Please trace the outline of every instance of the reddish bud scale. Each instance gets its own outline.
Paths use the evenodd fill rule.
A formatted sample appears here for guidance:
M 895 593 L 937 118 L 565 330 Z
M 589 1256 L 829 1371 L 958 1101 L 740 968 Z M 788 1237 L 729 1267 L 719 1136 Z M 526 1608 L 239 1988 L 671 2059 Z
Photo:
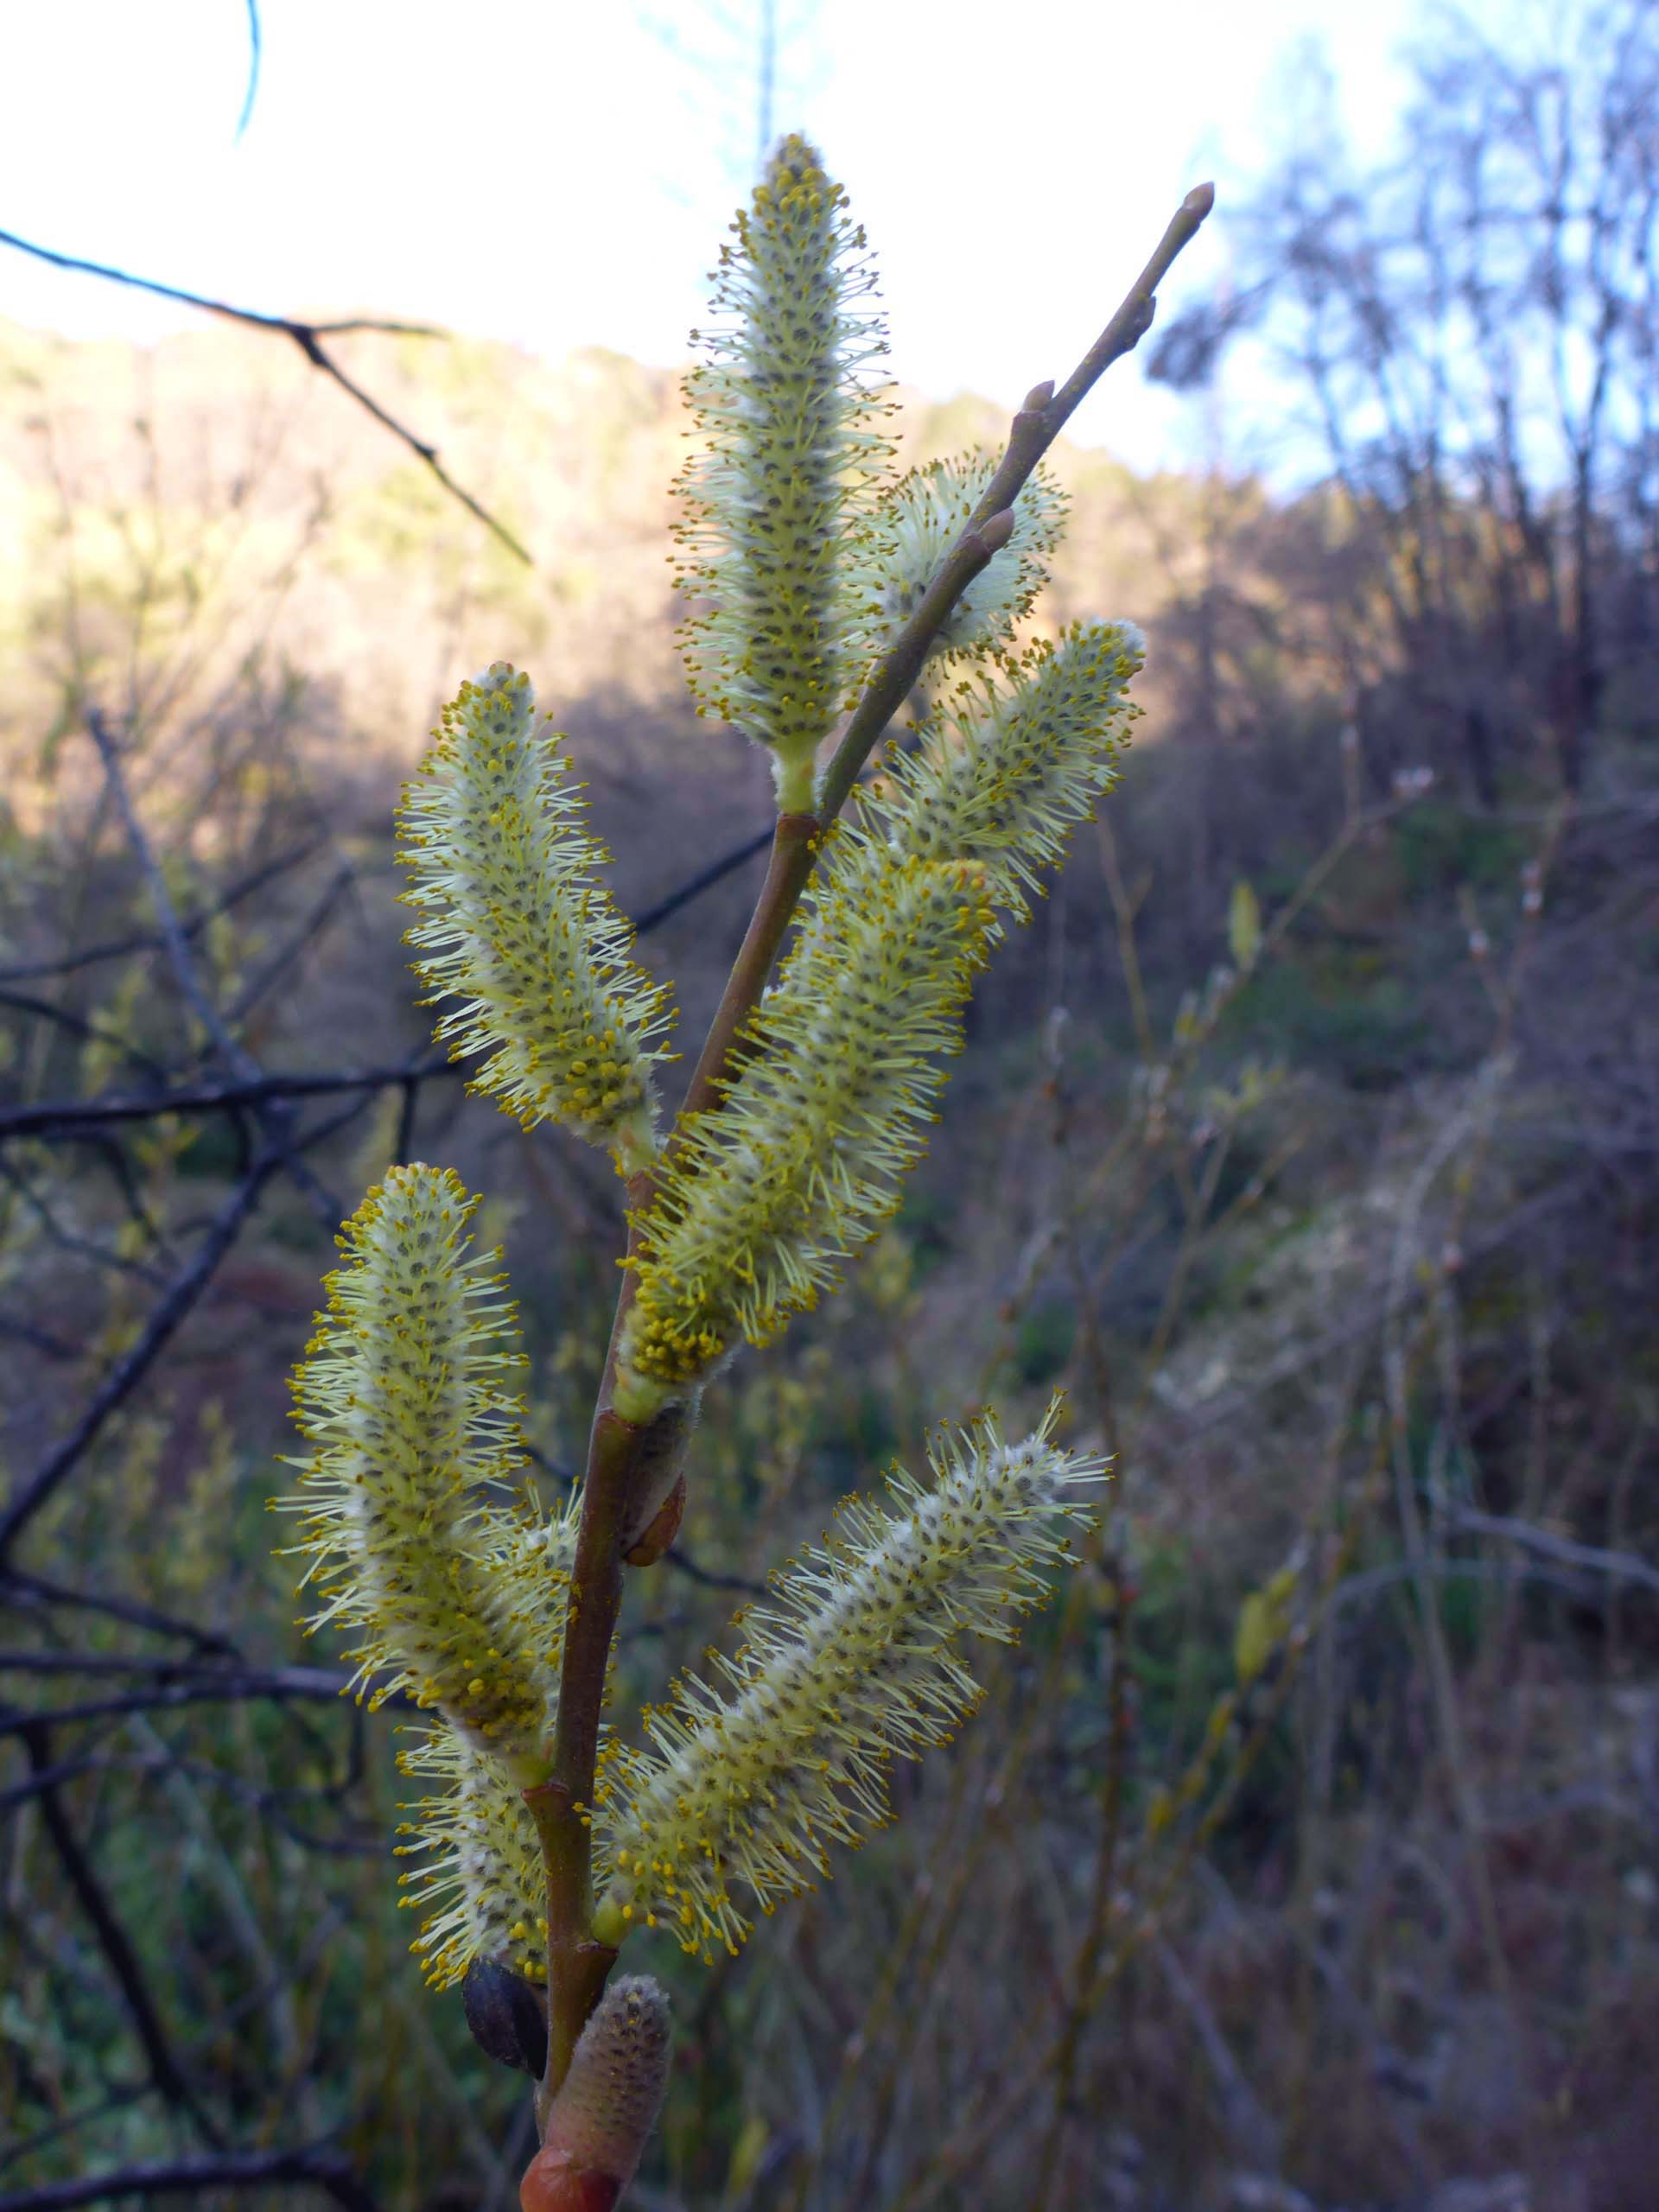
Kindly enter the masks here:
M 658 1562 L 672 1546 L 682 1523 L 687 1497 L 685 1478 L 682 1474 L 640 1538 L 625 1554 L 626 1563 L 638 1569 Z
M 619 2177 L 576 2166 L 563 2151 L 550 2145 L 538 2153 L 520 2183 L 521 2212 L 609 2212 L 618 2202 L 624 2183 Z

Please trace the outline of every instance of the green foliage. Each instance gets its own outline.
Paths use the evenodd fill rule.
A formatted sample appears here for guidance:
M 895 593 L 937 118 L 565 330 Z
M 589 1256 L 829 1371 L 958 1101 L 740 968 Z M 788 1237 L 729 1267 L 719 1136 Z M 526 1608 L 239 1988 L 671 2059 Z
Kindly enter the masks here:
M 1414 905 L 1434 897 L 1444 898 L 1461 886 L 1474 890 L 1508 889 L 1516 882 L 1532 847 L 1527 831 L 1521 823 L 1488 818 L 1474 810 L 1431 795 L 1403 814 L 1392 828 L 1392 838 L 1400 860 L 1405 892 Z
M 1014 1355 L 1014 1370 L 1021 1383 L 1035 1387 L 1052 1382 L 1065 1370 L 1077 1336 L 1077 1318 L 1073 1306 L 1065 1300 L 1051 1299 L 1029 1309 L 1019 1320 Z
M 1407 1079 L 1429 1042 L 1430 1033 L 1413 982 L 1393 969 L 1382 951 L 1334 945 L 1283 959 L 1255 978 L 1233 1020 L 1233 1029 L 1275 1055 L 1334 1077 L 1358 1091 L 1387 1091 Z

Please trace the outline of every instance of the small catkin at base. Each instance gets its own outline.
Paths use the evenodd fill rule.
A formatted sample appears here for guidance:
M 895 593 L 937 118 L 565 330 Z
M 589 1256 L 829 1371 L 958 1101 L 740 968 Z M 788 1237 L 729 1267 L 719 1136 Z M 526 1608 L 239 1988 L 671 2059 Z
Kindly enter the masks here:
M 670 2049 L 669 2004 L 666 1994 L 653 1978 L 624 1977 L 610 1984 L 578 2040 L 568 2075 L 552 2105 L 543 2145 L 524 2177 L 519 2196 L 523 2212 L 610 2212 L 638 2165 L 665 2090 Z

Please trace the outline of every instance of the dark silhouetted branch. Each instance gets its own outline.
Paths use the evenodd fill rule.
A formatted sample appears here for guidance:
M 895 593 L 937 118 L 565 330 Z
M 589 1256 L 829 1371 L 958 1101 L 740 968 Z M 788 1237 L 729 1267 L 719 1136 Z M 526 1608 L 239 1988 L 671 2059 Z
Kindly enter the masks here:
M 259 80 L 262 60 L 262 27 L 257 0 L 245 0 L 249 26 L 250 52 L 249 72 L 242 105 L 233 136 L 238 141 L 245 133 L 254 107 Z
M 263 2188 L 303 2183 L 322 2190 L 346 2212 L 378 2212 L 376 2202 L 337 2154 L 315 2145 L 290 2152 L 243 2154 L 118 2169 L 97 2176 L 60 2183 L 0 2198 L 0 2212 L 67 2212 L 67 2208 L 94 2204 L 118 2198 L 168 2195 L 194 2195 L 225 2188 Z
M 360 332 L 435 338 L 446 334 L 434 327 L 370 318 L 350 318 L 325 322 L 311 322 L 259 313 L 78 257 L 67 256 L 0 229 L 0 242 L 47 263 L 175 300 L 239 323 L 286 335 L 308 360 L 419 458 L 443 487 L 489 530 L 505 548 L 527 566 L 534 566 L 532 556 L 513 535 L 443 469 L 437 448 L 418 437 L 351 378 L 321 345 L 323 337 Z
M 188 2113 L 206 2140 L 217 2148 L 224 2140 L 184 2076 L 164 2031 L 140 1961 L 67 1816 L 54 1783 L 48 1782 L 37 1793 L 41 1818 L 68 1885 L 90 1923 L 120 1993 L 158 2092 L 170 2103 Z M 48 1722 L 39 1715 L 24 1719 L 19 1730 L 32 1772 L 41 1776 L 52 1766 Z
M 241 1662 L 240 1649 L 231 1639 L 132 1599 L 73 1589 L 44 1577 L 9 1567 L 3 1569 L 8 1601 L 42 1610 L 58 1606 L 90 1611 L 153 1633 L 187 1639 L 201 1654 L 215 1654 Z
M 0 1115 L 0 1141 L 23 1136 L 73 1135 L 78 1127 L 148 1120 L 164 1115 L 241 1111 L 266 1101 L 335 1095 L 343 1091 L 369 1091 L 467 1071 L 465 1065 L 440 1057 L 427 1062 L 357 1071 L 262 1075 L 245 1083 L 210 1083 L 143 1097 L 49 1102 Z
M 772 825 L 769 825 L 696 874 L 640 917 L 635 925 L 636 934 L 645 934 L 748 860 L 767 849 L 772 840 Z
M 18 1734 L 44 1717 L 54 1729 L 203 1703 L 230 1703 L 255 1699 L 275 1702 L 323 1702 L 340 1699 L 349 1692 L 353 1678 L 341 1671 L 297 1667 L 264 1670 L 228 1667 L 200 1669 L 185 1676 L 114 1696 L 51 1709 L 48 1713 L 0 1714 L 0 1738 Z M 365 1685 L 365 1694 L 398 1711 L 417 1711 L 411 1696 L 403 1691 L 382 1694 Z M 29 1661 L 38 1655 L 19 1655 L 13 1658 Z
M 116 1032 L 34 995 L 0 987 L 0 1004 L 52 1023 L 89 1042 L 104 1042 L 159 1080 L 165 1081 L 168 1072 L 163 1065 Z
M 33 1475 L 21 1483 L 0 1517 L 0 1565 L 4 1563 L 21 1534 L 68 1476 L 109 1418 L 135 1389 L 200 1297 L 263 1193 L 266 1182 L 284 1163 L 284 1154 L 272 1151 L 258 1160 L 223 1209 L 185 1268 L 177 1275 L 134 1345 L 113 1367 L 71 1430 Z
M 86 725 L 102 760 L 109 790 L 151 897 L 168 962 L 180 993 L 213 1042 L 219 1057 L 239 1081 L 257 1082 L 264 1071 L 226 1023 L 200 979 L 192 950 L 180 925 L 167 885 L 129 791 L 117 741 L 98 708 L 88 709 Z M 274 1097 L 254 1109 L 266 1138 L 282 1149 L 283 1168 L 329 1227 L 337 1226 L 343 1210 L 292 1147 L 295 1110 L 288 1100 Z
M 0 969 L 0 984 L 11 984 L 64 976 L 108 960 L 162 949 L 162 939 L 156 933 L 139 933 L 105 943 L 60 958 Z M 180 925 L 186 938 L 193 938 L 207 929 L 216 918 L 232 910 L 279 875 L 310 860 L 329 840 L 320 838 L 260 866 L 226 891 L 213 905 L 181 919 Z

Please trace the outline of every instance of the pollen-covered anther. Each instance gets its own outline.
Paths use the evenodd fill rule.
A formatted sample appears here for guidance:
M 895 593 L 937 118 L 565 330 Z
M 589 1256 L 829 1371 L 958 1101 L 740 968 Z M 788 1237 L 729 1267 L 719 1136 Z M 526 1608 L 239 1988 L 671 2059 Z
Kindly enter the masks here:
M 636 1289 L 620 1344 L 619 1385 L 683 1391 L 741 1338 L 762 1345 L 840 1279 L 836 1263 L 866 1243 L 898 1205 L 898 1180 L 920 1155 L 942 1076 L 936 1056 L 960 1049 L 960 1008 L 982 959 L 994 916 L 976 876 L 957 862 L 886 856 L 844 871 L 837 850 L 810 897 L 803 938 L 750 1029 L 757 1049 L 729 1084 L 718 1110 L 698 1118 L 637 1226 Z
M 739 1884 L 763 1912 L 827 1869 L 833 1843 L 855 1844 L 889 1817 L 884 1775 L 893 1758 L 948 1738 L 982 1694 L 957 1649 L 964 1632 L 1009 1642 L 1016 1616 L 1047 1597 L 1047 1576 L 1065 1557 L 1066 1524 L 1089 1516 L 1086 1491 L 1103 1476 L 1102 1459 L 1060 1452 L 1047 1441 L 1060 1404 L 1057 1398 L 1037 1432 L 1020 1445 L 1006 1445 L 990 1415 L 931 1451 L 935 1484 L 925 1491 L 898 1467 L 888 1477 L 889 1509 L 861 1499 L 849 1505 L 836 1532 L 776 1584 L 771 1607 L 747 1609 L 747 1641 L 735 1656 L 710 1661 L 724 1688 L 688 1677 L 645 1722 L 652 1750 L 618 1749 L 619 1786 L 600 1827 L 611 1878 L 594 1925 L 601 1941 L 613 1942 L 634 1918 L 662 1911 L 688 1952 L 704 1954 L 710 1938 L 734 1949 L 751 1923 L 732 1895 Z
M 310 1560 L 301 1588 L 315 1583 L 321 1602 L 308 1625 L 370 1631 L 351 1645 L 354 1689 L 374 1684 L 372 1703 L 401 1688 L 422 1708 L 439 1710 L 478 1747 L 537 1770 L 556 1680 L 558 1636 L 555 1604 L 569 1516 L 542 1527 L 493 1503 L 490 1488 L 512 1481 L 525 1461 L 519 1398 L 503 1386 L 521 1363 L 512 1308 L 491 1253 L 469 1256 L 468 1223 L 476 1206 L 452 1173 L 417 1164 L 391 1168 L 347 1224 L 341 1242 L 346 1263 L 329 1278 L 329 1307 L 294 1378 L 295 1420 L 315 1450 L 301 1461 L 302 1490 L 279 1503 L 302 1516 L 302 1539 L 292 1552 Z
M 775 752 L 780 803 L 790 812 L 810 810 L 811 759 L 868 660 L 870 594 L 863 578 L 874 483 L 893 450 L 875 426 L 887 408 L 861 373 L 887 346 L 880 317 L 859 304 L 874 287 L 861 232 L 847 219 L 844 196 L 807 142 L 795 136 L 781 144 L 715 271 L 715 308 L 731 321 L 693 338 L 709 359 L 687 378 L 686 393 L 702 445 L 682 474 L 682 588 L 709 607 L 683 627 L 684 657 L 700 712 L 715 711 Z
M 537 715 L 528 677 L 501 662 L 462 688 L 445 709 L 434 746 L 404 795 L 397 822 L 410 883 L 403 898 L 422 918 L 406 934 L 419 978 L 435 997 L 456 1000 L 435 1031 L 454 1058 L 480 1052 L 486 1056 L 469 1087 L 491 1095 L 526 1127 L 555 1118 L 613 1151 L 623 1173 L 634 1173 L 655 1156 L 651 1066 L 668 1056 L 648 1043 L 669 1024 L 668 992 L 628 957 L 632 930 L 597 878 L 607 853 L 581 825 L 584 805 L 548 717 Z

